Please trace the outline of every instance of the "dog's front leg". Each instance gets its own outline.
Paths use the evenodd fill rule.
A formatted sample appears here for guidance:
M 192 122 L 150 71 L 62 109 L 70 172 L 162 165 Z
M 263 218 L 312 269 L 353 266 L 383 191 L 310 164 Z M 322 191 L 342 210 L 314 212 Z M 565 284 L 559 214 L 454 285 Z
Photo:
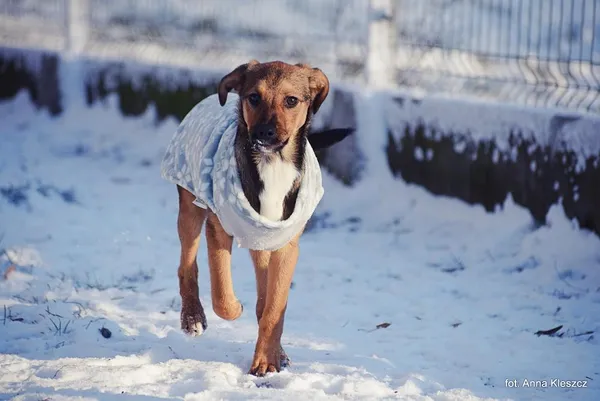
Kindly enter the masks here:
M 228 320 L 236 320 L 242 313 L 243 309 L 242 305 L 237 298 L 234 291 L 231 273 L 231 254 L 233 238 L 227 234 L 221 225 L 217 216 L 213 213 L 209 211 L 206 226 L 206 233 L 211 286 L 211 293 L 213 309 L 216 314 L 223 319 Z
M 265 307 L 268 281 L 268 268 L 271 256 L 271 251 L 259 251 L 251 250 L 250 253 L 254 265 L 255 271 L 257 291 L 256 314 L 257 320 L 260 323 Z M 291 363 L 290 360 L 282 347 L 280 345 L 280 354 L 279 359 L 281 368 L 287 367 Z
M 257 376 L 263 376 L 268 372 L 279 372 L 281 367 L 281 347 L 280 343 L 283 330 L 285 312 L 291 283 L 299 253 L 299 247 L 298 243 L 300 234 L 282 248 L 272 252 L 268 262 L 266 297 L 263 310 L 259 322 L 259 332 L 250 373 Z
M 203 308 L 199 299 L 197 254 L 202 226 L 206 217 L 206 210 L 194 205 L 195 196 L 181 187 L 177 186 L 179 197 L 179 208 L 177 226 L 181 246 L 180 261 L 178 270 L 179 286 L 182 303 L 181 316 L 181 329 L 189 335 L 201 335 L 208 326 Z

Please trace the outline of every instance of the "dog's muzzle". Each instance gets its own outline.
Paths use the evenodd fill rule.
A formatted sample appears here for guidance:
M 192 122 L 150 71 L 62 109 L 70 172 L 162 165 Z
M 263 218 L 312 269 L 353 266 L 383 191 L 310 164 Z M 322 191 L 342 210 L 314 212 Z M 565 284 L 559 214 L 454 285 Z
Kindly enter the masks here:
M 278 138 L 276 134 L 276 129 L 274 124 L 266 123 L 268 124 L 260 124 L 255 126 L 251 133 L 252 146 L 254 150 L 265 153 L 271 153 L 279 151 L 287 144 L 287 140 L 282 142 Z

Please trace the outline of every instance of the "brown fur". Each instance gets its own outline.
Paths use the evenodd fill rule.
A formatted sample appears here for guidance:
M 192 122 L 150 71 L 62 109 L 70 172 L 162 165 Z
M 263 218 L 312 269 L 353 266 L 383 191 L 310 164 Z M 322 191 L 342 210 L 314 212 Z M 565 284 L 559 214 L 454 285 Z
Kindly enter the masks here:
M 189 334 L 201 334 L 194 331 L 194 325 L 200 322 L 205 330 L 207 326 L 205 314 L 199 299 L 198 284 L 198 270 L 196 258 L 199 245 L 201 229 L 206 217 L 206 210 L 198 207 L 193 204 L 195 196 L 178 186 L 179 202 L 179 212 L 177 222 L 178 233 L 181 245 L 180 260 L 178 271 L 180 294 L 182 300 L 181 321 L 181 326 L 183 331 Z
M 291 65 L 280 62 L 260 63 L 252 61 L 235 69 L 223 78 L 218 89 L 220 103 L 224 105 L 229 91 L 235 90 L 240 94 L 239 121 L 235 145 L 236 159 L 244 193 L 254 209 L 260 211 L 259 195 L 263 186 L 257 171 L 257 159 L 260 155 L 253 149 L 251 138 L 255 126 L 271 122 L 276 128 L 276 138 L 284 147 L 267 157 L 279 157 L 294 164 L 301 172 L 311 117 L 319 108 L 329 92 L 329 83 L 325 75 L 318 69 L 303 65 Z M 243 310 L 234 292 L 231 274 L 231 258 L 232 238 L 223 229 L 216 215 L 193 204 L 195 196 L 178 187 L 179 195 L 178 229 L 181 245 L 181 258 L 179 270 L 180 292 L 182 299 L 181 321 L 183 330 L 191 334 L 193 325 L 199 321 L 206 327 L 204 312 L 198 297 L 197 270 L 196 257 L 202 224 L 206 221 L 206 232 L 213 308 L 216 314 L 224 319 L 231 320 L 238 318 Z M 250 251 L 255 270 L 257 289 L 256 314 L 259 326 L 258 337 L 250 373 L 261 376 L 268 372 L 279 371 L 282 364 L 289 360 L 280 344 L 290 286 L 298 257 L 300 232 L 294 239 L 276 251 Z M 302 175 L 292 187 L 285 199 L 283 219 L 287 219 L 293 212 Z M 288 97 L 298 98 L 298 103 L 293 107 L 288 107 Z M 249 97 L 253 93 L 260 97 L 258 104 L 252 104 Z

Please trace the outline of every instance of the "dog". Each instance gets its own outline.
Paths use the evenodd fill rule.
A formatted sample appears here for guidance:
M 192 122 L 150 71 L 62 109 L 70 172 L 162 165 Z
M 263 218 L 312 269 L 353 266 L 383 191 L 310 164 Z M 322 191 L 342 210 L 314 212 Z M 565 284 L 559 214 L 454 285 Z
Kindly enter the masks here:
M 258 337 L 249 373 L 258 377 L 270 372 L 278 372 L 290 362 L 281 344 L 288 295 L 299 254 L 299 240 L 309 219 L 323 195 L 320 168 L 313 149 L 323 149 L 340 141 L 352 133 L 352 129 L 335 129 L 309 135 L 311 119 L 326 99 L 330 88 L 329 80 L 321 70 L 305 64 L 289 64 L 279 61 L 261 63 L 253 60 L 236 68 L 220 80 L 216 93 L 197 104 L 182 121 L 166 152 L 161 165 L 163 178 L 177 185 L 179 203 L 177 227 L 181 248 L 178 275 L 181 300 L 181 328 L 186 334 L 199 335 L 208 327 L 204 310 L 199 298 L 197 258 L 201 229 L 205 225 L 213 311 L 221 318 L 234 321 L 242 314 L 243 308 L 234 291 L 231 274 L 231 253 L 234 240 L 242 247 L 248 248 L 255 272 L 257 292 L 256 315 L 258 322 Z

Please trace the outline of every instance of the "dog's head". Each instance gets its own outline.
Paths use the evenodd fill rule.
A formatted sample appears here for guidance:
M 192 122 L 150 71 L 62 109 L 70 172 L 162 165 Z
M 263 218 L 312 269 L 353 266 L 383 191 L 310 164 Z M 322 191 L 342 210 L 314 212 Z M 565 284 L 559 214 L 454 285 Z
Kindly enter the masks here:
M 253 60 L 248 63 L 241 65 L 225 76 L 218 85 L 218 94 L 221 105 L 225 104 L 228 92 L 235 90 L 240 96 L 241 123 L 245 125 L 253 147 L 260 152 L 269 153 L 280 150 L 298 135 L 304 134 L 302 129 L 312 116 L 319 108 L 329 93 L 329 81 L 325 75 L 320 69 L 301 64 L 293 65 L 278 61 L 263 63 Z

